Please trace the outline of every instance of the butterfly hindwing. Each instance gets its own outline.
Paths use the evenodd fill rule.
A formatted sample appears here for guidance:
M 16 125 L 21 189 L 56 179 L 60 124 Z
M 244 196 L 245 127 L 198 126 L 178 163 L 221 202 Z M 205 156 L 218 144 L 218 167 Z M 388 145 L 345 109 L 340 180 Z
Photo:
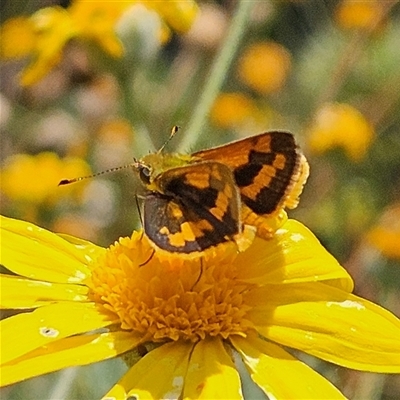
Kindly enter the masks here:
M 231 239 L 241 230 L 240 213 L 240 198 L 231 169 L 222 164 L 217 162 L 206 161 L 168 170 L 161 174 L 159 179 L 156 183 L 160 191 L 147 194 L 144 203 L 145 224 L 144 228 L 147 235 L 155 244 L 164 249 L 173 252 L 189 253 L 195 251 L 201 251 L 207 248 Z

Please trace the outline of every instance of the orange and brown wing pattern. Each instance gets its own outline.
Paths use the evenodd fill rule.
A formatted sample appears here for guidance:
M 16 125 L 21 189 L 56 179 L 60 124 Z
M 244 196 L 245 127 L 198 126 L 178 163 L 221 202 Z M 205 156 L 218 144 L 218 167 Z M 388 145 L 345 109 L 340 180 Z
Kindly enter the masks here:
M 160 191 L 149 192 L 144 199 L 144 228 L 147 235 L 157 246 L 167 251 L 185 253 L 204 250 L 210 247 L 232 239 L 241 231 L 240 210 L 240 198 L 232 172 L 227 166 L 216 162 L 202 162 L 168 170 L 162 173 L 156 183 Z
M 259 216 L 269 216 L 279 211 L 285 207 L 292 208 L 297 206 L 299 196 L 308 174 L 308 163 L 298 148 L 293 135 L 287 132 L 274 131 L 265 133 L 211 149 L 198 152 L 192 155 L 202 160 L 211 160 L 219 162 L 230 167 L 240 192 L 243 207 L 242 212 L 243 222 L 258 226 L 263 223 Z

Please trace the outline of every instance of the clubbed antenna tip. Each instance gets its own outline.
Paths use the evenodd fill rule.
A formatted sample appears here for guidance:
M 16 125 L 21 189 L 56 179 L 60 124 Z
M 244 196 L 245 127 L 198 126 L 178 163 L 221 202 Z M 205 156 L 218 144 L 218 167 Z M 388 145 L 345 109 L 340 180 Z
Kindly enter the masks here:
M 63 179 L 59 182 L 58 186 L 61 186 L 77 182 L 83 180 L 95 177 L 112 172 L 118 171 L 131 167 L 135 167 L 137 163 L 137 162 L 129 164 L 122 166 L 113 168 L 102 171 L 95 174 L 69 179 Z

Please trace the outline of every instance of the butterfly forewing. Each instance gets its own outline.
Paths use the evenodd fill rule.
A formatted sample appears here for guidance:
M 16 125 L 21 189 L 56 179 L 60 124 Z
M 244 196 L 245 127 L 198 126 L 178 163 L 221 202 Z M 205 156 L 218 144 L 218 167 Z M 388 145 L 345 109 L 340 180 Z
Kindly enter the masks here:
M 230 167 L 240 192 L 243 205 L 258 216 L 266 216 L 278 211 L 283 208 L 288 197 L 300 178 L 305 180 L 304 174 L 300 173 L 301 163 L 305 161 L 295 142 L 293 135 L 287 132 L 275 131 L 265 133 L 211 149 L 198 152 L 192 155 L 202 160 L 214 160 Z M 290 202 L 294 205 L 295 201 Z

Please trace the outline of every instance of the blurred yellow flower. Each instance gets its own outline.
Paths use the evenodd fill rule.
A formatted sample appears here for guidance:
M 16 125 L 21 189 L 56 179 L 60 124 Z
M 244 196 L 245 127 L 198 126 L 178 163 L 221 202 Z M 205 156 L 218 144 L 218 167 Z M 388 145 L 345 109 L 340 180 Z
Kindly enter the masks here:
M 33 58 L 22 74 L 21 83 L 25 85 L 30 85 L 42 79 L 62 58 L 62 51 L 67 42 L 73 38 L 79 37 L 95 41 L 113 56 L 121 56 L 123 51 L 122 45 L 114 32 L 114 27 L 117 17 L 122 13 L 122 6 L 127 7 L 129 2 L 120 3 L 80 1 L 75 1 L 68 10 L 57 6 L 44 8 L 36 12 L 30 17 L 20 17 L 15 20 L 11 20 L 2 27 L 1 36 L 9 39 L 8 46 L 18 48 L 20 44 L 19 38 L 11 35 L 18 30 L 25 32 L 24 39 L 21 45 L 28 56 L 28 42 L 31 47 L 29 53 Z M 3 58 L 11 58 L 16 56 L 17 52 L 23 52 L 15 49 L 14 54 L 3 47 L 2 52 Z M 15 27 L 10 33 L 9 26 Z
M 335 11 L 335 18 L 336 22 L 341 28 L 348 29 L 366 29 L 373 28 L 378 20 L 380 19 L 383 12 L 383 2 L 378 0 L 359 1 L 357 0 L 342 0 L 338 5 Z
M 371 229 L 367 234 L 367 239 L 370 244 L 378 249 L 384 256 L 389 258 L 400 259 L 400 204 L 396 204 L 385 211 L 377 225 L 371 228 Z
M 360 112 L 349 104 L 329 103 L 324 105 L 317 111 L 313 121 L 308 129 L 308 137 L 310 150 L 317 154 L 325 152 L 336 147 L 341 147 L 350 159 L 357 162 L 361 160 L 365 155 L 375 135 L 373 127 Z
M 24 85 L 29 85 L 39 80 L 60 61 L 62 49 L 66 42 L 75 35 L 74 28 L 67 12 L 59 6 L 52 8 L 45 8 L 37 12 L 31 17 L 19 17 L 15 20 L 11 20 L 1 28 L 0 44 L 2 48 L 1 54 L 5 58 L 12 58 L 21 55 L 32 55 L 33 59 L 24 72 L 20 82 Z M 24 32 L 23 40 L 19 40 L 18 36 L 11 37 L 13 34 L 17 34 L 18 31 Z M 14 53 L 6 49 L 14 47 Z M 7 46 L 2 44 L 7 40 Z M 10 31 L 10 27 L 14 28 Z
M 238 75 L 240 80 L 254 90 L 264 95 L 279 91 L 284 85 L 291 67 L 291 57 L 289 52 L 280 44 L 273 42 L 258 42 L 247 47 L 244 51 L 239 60 L 238 69 Z
M 25 17 L 17 17 L 8 20 L 0 27 L 0 57 L 3 59 L 19 58 L 27 56 L 33 51 L 35 45 L 34 26 L 31 20 Z
M 123 146 L 129 147 L 129 145 L 133 135 L 132 127 L 128 120 L 121 119 L 112 119 L 106 121 L 101 125 L 96 133 L 100 141 L 104 141 L 110 145 L 116 142 L 118 143 L 121 142 Z
M 2 288 L 1 307 L 7 309 L 30 310 L 1 320 L 2 349 L 0 382 L 2 386 L 67 367 L 88 364 L 125 354 L 125 359 L 130 361 L 130 369 L 103 399 L 126 399 L 131 398 L 242 399 L 240 376 L 232 353 L 239 354 L 253 381 L 271 398 L 344 399 L 343 395 L 328 381 L 284 349 L 290 347 L 337 364 L 366 371 L 400 373 L 400 322 L 394 315 L 373 303 L 351 294 L 353 283 L 348 274 L 322 246 L 311 232 L 297 221 L 288 220 L 269 241 L 256 237 L 245 252 L 238 253 L 235 242 L 227 242 L 203 252 L 184 256 L 153 249 L 143 232 L 135 232 L 106 249 L 73 237 L 62 237 L 23 221 L 1 218 L 2 251 L 0 262 L 16 275 L 0 275 Z
M 242 93 L 236 92 L 229 93 L 221 93 L 217 98 L 214 103 L 210 113 L 210 118 L 213 124 L 224 129 L 237 128 L 239 129 L 252 120 L 257 119 L 261 116 L 261 112 L 253 100 L 249 97 Z
M 71 185 L 66 187 L 57 187 L 60 180 L 65 177 L 72 177 L 86 175 L 90 173 L 88 165 L 82 160 L 77 158 L 69 157 L 61 159 L 54 153 L 48 152 L 44 152 L 37 155 L 19 154 L 10 157 L 6 161 L 3 167 L 0 171 L 1 187 L 2 193 L 11 199 L 17 201 L 39 205 L 41 203 L 51 203 L 68 194 L 76 196 L 81 192 L 82 188 L 80 185 L 75 188 Z
M 95 42 L 106 52 L 114 57 L 121 57 L 124 51 L 123 46 L 115 31 L 116 25 L 122 14 L 133 4 L 140 3 L 155 10 L 171 27 L 179 32 L 185 32 L 193 22 L 197 12 L 197 6 L 194 1 L 176 2 L 171 1 L 163 2 L 144 2 L 136 0 L 130 0 L 122 1 L 112 0 L 97 2 L 89 0 L 74 0 L 67 9 L 56 6 L 41 9 L 29 17 L 20 17 L 8 20 L 2 27 L 0 33 L 0 54 L 3 59 L 17 58 L 30 55 L 33 59 L 22 74 L 21 83 L 25 85 L 32 85 L 44 77 L 62 59 L 62 51 L 67 42 L 75 37 Z

